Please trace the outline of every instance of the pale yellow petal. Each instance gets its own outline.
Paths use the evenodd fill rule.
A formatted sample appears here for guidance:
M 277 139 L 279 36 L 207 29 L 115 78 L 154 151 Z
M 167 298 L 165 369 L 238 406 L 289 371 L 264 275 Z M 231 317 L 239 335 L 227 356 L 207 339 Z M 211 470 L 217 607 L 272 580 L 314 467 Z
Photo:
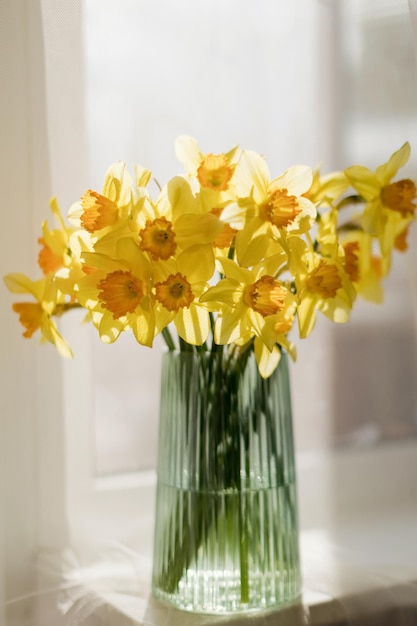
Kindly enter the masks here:
M 72 358 L 73 356 L 72 351 L 67 342 L 66 342 L 58 331 L 54 323 L 49 318 L 45 318 L 42 323 L 41 330 L 43 336 L 50 342 L 55 345 L 60 355 L 66 358 Z
M 254 202 L 250 201 L 251 202 L 233 202 L 227 205 L 223 210 L 221 216 L 221 221 L 228 224 L 233 228 L 237 230 L 242 230 L 250 220 L 254 219 L 258 213 L 258 208 Z
M 227 258 L 219 258 L 218 260 L 223 270 L 223 272 L 228 278 L 233 280 L 237 283 L 246 283 L 251 282 L 252 275 L 251 271 L 245 268 L 239 266 L 236 262 L 231 259 Z
M 182 215 L 190 213 L 201 213 L 202 209 L 201 204 L 193 192 L 189 182 L 183 176 L 176 176 L 169 181 L 158 199 L 158 204 L 164 201 L 168 201 L 171 207 L 173 220 Z
M 135 167 L 135 174 L 136 182 L 137 186 L 142 187 L 146 187 L 150 179 L 152 174 L 150 170 L 146 169 L 140 165 L 138 163 Z
M 85 252 L 80 255 L 86 266 L 100 270 L 106 273 L 109 273 L 125 267 L 129 270 L 129 262 L 121 260 L 113 259 L 106 255 L 96 252 Z
M 98 329 L 101 341 L 107 344 L 113 343 L 119 336 L 122 331 L 125 330 L 125 322 L 122 322 L 120 319 L 116 320 L 110 312 L 106 310 L 103 314 Z
M 226 278 L 221 280 L 220 280 L 218 284 L 210 288 L 200 297 L 200 301 L 204 303 L 208 302 L 213 303 L 226 304 L 232 307 L 236 306 L 242 299 L 242 286 L 234 280 Z M 214 310 L 212 306 L 210 310 Z
M 269 350 L 272 350 L 273 345 L 276 343 L 276 339 L 277 335 L 272 324 L 268 324 L 263 316 L 256 312 L 252 309 L 248 309 L 248 317 L 251 326 L 255 332 L 255 333 L 262 341 L 266 345 Z
M 215 261 L 214 252 L 212 246 L 208 245 L 202 246 L 198 245 L 185 249 L 178 257 L 178 268 L 180 272 L 186 276 L 188 281 L 192 284 L 196 282 L 207 281 L 212 278 L 215 268 Z
M 254 351 L 260 374 L 264 378 L 269 378 L 278 366 L 281 358 L 281 351 L 278 346 L 274 346 L 271 351 L 269 350 L 259 338 L 255 338 L 254 345 Z
M 177 138 L 175 145 L 175 151 L 177 159 L 183 164 L 187 173 L 194 174 L 200 164 L 202 158 L 202 154 L 199 148 L 198 143 L 193 137 L 183 135 Z
M 383 211 L 379 198 L 376 198 L 375 200 L 367 204 L 364 209 L 361 220 L 362 226 L 365 232 L 375 236 L 382 235 L 387 219 L 386 215 Z
M 211 244 L 224 227 L 221 221 L 213 214 L 208 213 L 200 215 L 194 214 L 187 214 L 182 216 L 175 221 L 175 229 L 176 239 L 179 245 L 183 248 L 197 244 Z
M 306 192 L 310 189 L 313 179 L 313 173 L 311 167 L 305 166 L 293 166 L 285 171 L 283 174 L 271 181 L 270 190 L 277 189 L 285 189 L 288 191 L 288 195 L 299 196 Z
M 403 167 L 408 162 L 411 150 L 410 145 L 407 141 L 399 150 L 393 153 L 388 162 L 378 167 L 375 172 L 377 180 L 382 186 L 388 184 L 397 173 L 399 169 Z
M 350 320 L 351 305 L 340 297 L 336 297 L 336 298 L 319 301 L 317 304 L 317 307 L 327 318 L 336 323 L 346 323 Z
M 37 281 L 33 281 L 24 274 L 16 273 L 4 275 L 3 279 L 6 286 L 12 293 L 30 293 L 39 301 L 41 300 L 45 285 L 45 279 L 41 279 Z
M 152 347 L 153 340 L 155 332 L 155 323 L 153 311 L 149 301 L 143 299 L 141 303 L 142 308 L 147 308 L 147 310 L 143 310 L 129 317 L 129 322 L 136 339 L 141 345 Z
M 353 166 L 346 169 L 344 172 L 349 181 L 354 188 L 356 190 L 363 196 L 365 200 L 369 201 L 379 195 L 380 191 L 380 186 L 376 178 L 375 174 L 371 172 L 368 168 L 361 166 Z
M 299 333 L 301 338 L 306 338 L 310 334 L 314 327 L 316 320 L 316 300 L 312 297 L 310 295 L 306 295 L 298 306 L 297 309 L 297 313 L 299 329 Z
M 120 161 L 110 166 L 105 174 L 105 178 L 102 190 L 102 194 L 118 205 L 128 203 L 130 199 L 131 189 L 133 182 L 131 177 L 126 168 L 126 164 Z
M 246 305 L 240 304 L 233 310 L 227 311 L 217 317 L 215 328 L 215 342 L 220 345 L 228 344 L 237 341 L 242 337 L 247 335 L 247 330 L 246 317 L 247 309 Z
M 257 203 L 261 203 L 267 197 L 270 180 L 270 173 L 265 159 L 255 152 L 249 151 L 244 151 L 235 170 L 235 182 L 238 195 L 242 197 L 251 196 Z
M 257 220 L 252 223 L 253 229 L 248 227 L 238 233 L 236 237 L 236 250 L 238 261 L 243 267 L 250 267 L 259 263 L 265 256 L 269 247 L 270 238 L 264 234 L 267 229 L 267 225 Z
M 320 188 L 317 194 L 316 200 L 332 202 L 341 196 L 349 187 L 349 181 L 344 172 L 333 172 L 320 178 Z
M 174 322 L 179 336 L 191 345 L 202 345 L 206 340 L 210 331 L 210 321 L 208 312 L 201 307 L 191 305 L 187 308 L 181 309 L 176 316 Z

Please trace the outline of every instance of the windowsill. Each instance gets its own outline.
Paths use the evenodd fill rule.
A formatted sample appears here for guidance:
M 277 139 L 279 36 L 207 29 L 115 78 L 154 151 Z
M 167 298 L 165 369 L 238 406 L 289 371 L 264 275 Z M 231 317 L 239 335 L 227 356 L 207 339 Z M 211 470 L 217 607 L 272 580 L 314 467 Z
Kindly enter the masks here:
M 301 460 L 299 474 L 302 531 L 300 539 L 304 586 L 302 602 L 280 611 L 217 618 L 212 616 L 185 613 L 163 605 L 152 598 L 150 590 L 153 521 L 151 515 L 143 516 L 138 545 L 132 550 L 119 545 L 108 546 L 92 555 L 91 547 L 67 552 L 59 566 L 63 572 L 59 595 L 60 610 L 55 617 L 54 626 L 61 624 L 137 626 L 167 626 L 206 625 L 226 622 L 232 624 L 303 626 L 366 626 L 394 626 L 417 622 L 417 500 L 416 496 L 417 458 L 415 441 L 375 449 L 343 452 Z M 40 558 L 40 570 L 49 574 L 57 567 L 57 556 L 43 554 Z M 52 586 L 48 575 L 43 581 L 43 586 Z M 316 483 L 311 493 L 311 475 Z

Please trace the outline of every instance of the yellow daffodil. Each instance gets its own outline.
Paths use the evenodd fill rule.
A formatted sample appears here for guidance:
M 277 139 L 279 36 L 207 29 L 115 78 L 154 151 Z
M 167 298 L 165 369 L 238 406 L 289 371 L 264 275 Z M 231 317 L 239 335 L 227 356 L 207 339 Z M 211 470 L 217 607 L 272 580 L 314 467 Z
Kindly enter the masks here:
M 206 302 L 211 310 L 220 311 L 216 321 L 214 339 L 217 344 L 224 344 L 246 342 L 251 338 L 255 336 L 265 345 L 269 353 L 275 352 L 272 357 L 276 356 L 275 345 L 280 342 L 291 327 L 295 306 L 295 299 L 288 286 L 274 277 L 282 262 L 282 255 L 277 255 L 277 258 L 271 257 L 268 262 L 250 269 L 240 267 L 234 261 L 227 259 L 220 260 L 225 277 L 212 287 L 202 296 L 201 301 Z M 258 346 L 257 351 L 258 355 L 265 359 L 265 355 Z
M 247 267 L 257 264 L 265 255 L 271 239 L 277 241 L 289 234 L 298 234 L 308 232 L 316 216 L 316 209 L 313 203 L 304 195 L 312 185 L 312 171 L 310 167 L 298 166 L 290 168 L 277 178 L 271 179 L 268 167 L 264 159 L 256 153 L 247 151 L 243 152 L 235 173 L 236 187 L 239 198 L 238 202 L 231 203 L 224 208 L 220 219 L 239 231 L 236 237 L 236 249 L 239 263 Z
M 205 154 L 201 151 L 197 142 L 194 138 L 187 136 L 182 136 L 177 139 L 175 146 L 176 156 L 183 165 L 187 175 L 198 184 L 201 201 L 206 211 L 222 206 L 227 202 L 235 198 L 234 177 L 235 168 L 240 156 L 240 150 L 237 146 L 225 153 L 216 154 L 210 153 Z
M 122 237 L 130 237 L 135 240 L 142 251 L 147 254 L 153 262 L 164 261 L 175 257 L 188 247 L 198 245 L 207 247 L 212 251 L 212 243 L 217 235 L 222 230 L 223 225 L 215 214 L 204 212 L 199 201 L 193 193 L 188 181 L 181 177 L 174 177 L 162 190 L 155 203 L 148 197 L 143 197 L 141 202 L 137 206 L 131 219 L 121 221 L 119 225 L 95 243 L 94 250 L 110 255 L 114 255 L 114 250 L 118 240 Z
M 138 188 L 133 186 L 133 181 L 123 162 L 117 162 L 107 170 L 101 194 L 88 188 L 79 201 L 70 208 L 68 218 L 73 225 L 79 228 L 83 228 L 95 238 L 102 236 L 116 225 L 119 220 L 127 219 L 133 210 L 136 203 L 140 200 L 141 196 L 137 191 Z
M 156 302 L 155 312 L 157 331 L 161 331 L 173 321 L 178 334 L 183 340 L 192 345 L 202 345 L 206 340 L 210 331 L 210 322 L 207 308 L 201 304 L 201 294 L 207 289 L 209 279 L 213 276 L 214 262 L 211 250 L 207 247 L 196 246 L 188 248 L 175 259 L 160 263 L 155 269 L 154 285 Z
M 358 224 L 355 228 L 355 221 L 349 222 L 349 227 L 338 227 L 337 219 L 338 213 L 337 209 L 332 208 L 322 215 L 319 221 L 317 232 L 317 248 L 320 254 L 327 259 L 333 259 L 338 266 L 342 265 L 357 293 L 365 299 L 374 302 L 381 302 L 383 295 L 381 281 L 388 269 L 388 264 L 387 260 L 375 254 L 374 238 L 362 230 Z
M 85 269 L 86 275 L 76 285 L 77 298 L 83 307 L 95 313 L 93 319 L 97 325 L 100 336 L 103 342 L 110 343 L 116 340 L 122 331 L 131 329 L 139 343 L 148 346 L 152 345 L 155 332 L 155 326 L 153 306 L 151 291 L 152 269 L 148 260 L 132 239 L 127 238 L 119 241 L 116 260 L 96 252 L 85 252 L 82 256 L 85 263 Z
M 85 266 L 82 256 L 84 252 L 93 252 L 93 247 L 90 234 L 84 230 L 75 230 L 69 237 L 67 246 L 68 254 L 68 262 L 62 267 L 56 270 L 54 276 L 54 281 L 58 289 L 69 296 L 72 302 L 78 300 L 75 288 L 76 283 L 84 277 L 89 268 Z
M 293 237 L 288 242 L 289 247 L 290 270 L 294 277 L 298 302 L 297 313 L 300 337 L 305 338 L 311 333 L 316 321 L 316 311 L 320 311 L 331 320 L 337 323 L 346 323 L 349 319 L 351 310 L 356 294 L 355 290 L 342 264 L 336 259 L 319 255 L 306 245 L 304 241 L 299 238 Z
M 55 229 L 50 229 L 47 221 L 43 222 L 42 227 L 42 237 L 37 240 L 41 247 L 38 257 L 38 264 L 44 275 L 53 274 L 61 268 L 69 266 L 72 261 L 69 246 L 69 239 L 74 229 L 67 227 L 62 216 L 55 198 L 50 201 L 50 208 L 60 227 Z
M 57 329 L 53 316 L 59 316 L 72 305 L 65 304 L 64 296 L 59 291 L 49 275 L 37 281 L 33 281 L 22 274 L 9 274 L 4 277 L 4 281 L 7 287 L 12 293 L 21 294 L 30 294 L 35 301 L 14 303 L 12 308 L 19 316 L 20 321 L 25 330 L 23 334 L 24 338 L 30 338 L 39 329 L 41 333 L 41 341 L 47 341 L 55 345 L 61 355 L 65 357 L 72 357 L 72 351 Z
M 398 170 L 406 164 L 409 158 L 410 152 L 410 145 L 406 142 L 398 151 L 394 152 L 386 163 L 376 168 L 375 173 L 362 166 L 352 166 L 344 171 L 351 184 L 363 197 L 366 203 L 362 219 L 362 225 L 365 232 L 382 238 L 383 254 L 391 252 L 387 247 L 388 243 L 383 237 L 385 228 L 392 228 L 392 222 L 396 223 L 400 220 L 410 221 L 414 219 L 416 207 L 416 187 L 415 182 L 407 178 L 395 182 L 391 182 Z

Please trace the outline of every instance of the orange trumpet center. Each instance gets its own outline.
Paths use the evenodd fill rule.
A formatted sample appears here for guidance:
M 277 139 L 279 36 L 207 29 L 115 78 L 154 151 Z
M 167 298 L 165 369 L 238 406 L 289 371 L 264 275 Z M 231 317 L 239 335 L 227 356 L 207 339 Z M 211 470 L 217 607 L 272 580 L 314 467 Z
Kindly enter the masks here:
M 284 304 L 287 291 L 282 285 L 271 276 L 266 275 L 261 278 L 245 289 L 243 297 L 244 302 L 255 311 L 264 317 L 275 314 L 284 308 Z
M 103 307 L 110 311 L 115 319 L 119 318 L 133 312 L 139 306 L 143 296 L 143 285 L 141 280 L 128 271 L 117 270 L 109 274 L 98 283 L 99 295 L 99 300 Z

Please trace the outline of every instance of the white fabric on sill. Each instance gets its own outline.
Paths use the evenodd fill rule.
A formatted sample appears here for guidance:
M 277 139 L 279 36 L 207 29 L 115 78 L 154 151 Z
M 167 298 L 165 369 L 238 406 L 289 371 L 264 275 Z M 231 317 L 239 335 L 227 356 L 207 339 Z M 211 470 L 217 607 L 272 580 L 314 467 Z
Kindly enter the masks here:
M 8 626 L 24 626 L 13 621 L 13 613 L 22 615 L 22 606 L 26 606 L 29 617 L 26 626 L 207 626 L 211 625 L 288 626 L 411 626 L 417 622 L 417 551 L 416 534 L 417 505 L 407 509 L 381 513 L 374 517 L 331 530 L 313 529 L 301 533 L 301 552 L 304 584 L 302 600 L 287 608 L 244 615 L 211 616 L 179 611 L 155 600 L 151 594 L 151 527 L 148 536 L 142 536 L 143 546 L 134 550 L 118 544 L 94 547 L 90 546 L 68 549 L 61 553 L 43 553 L 39 555 L 36 567 L 39 581 L 39 591 L 31 596 L 7 603 Z

